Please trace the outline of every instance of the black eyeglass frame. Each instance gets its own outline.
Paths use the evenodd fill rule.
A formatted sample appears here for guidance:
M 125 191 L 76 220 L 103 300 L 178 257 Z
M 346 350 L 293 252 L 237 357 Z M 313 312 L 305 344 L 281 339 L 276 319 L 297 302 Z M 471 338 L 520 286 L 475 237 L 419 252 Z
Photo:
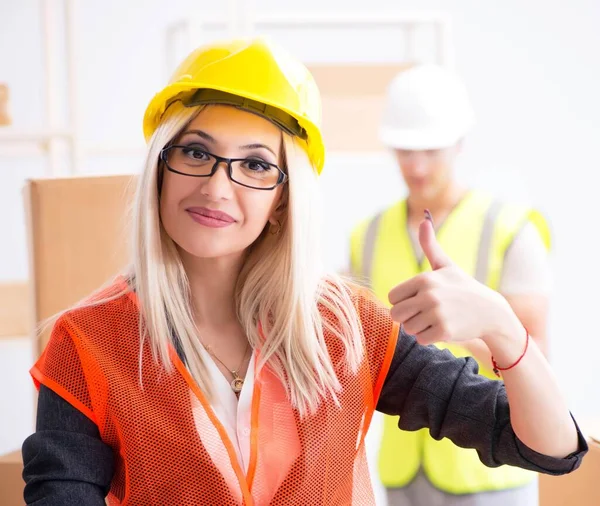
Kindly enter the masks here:
M 230 180 L 239 185 L 252 189 L 268 191 L 271 191 L 288 181 L 288 175 L 277 165 L 261 160 L 250 158 L 228 158 L 219 156 L 203 149 L 196 149 L 214 158 L 215 162 L 209 174 L 201 175 L 197 174 L 193 175 L 179 171 L 171 167 L 167 160 L 167 155 L 170 150 L 174 148 L 180 148 L 195 149 L 191 146 L 187 145 L 178 145 L 177 144 L 167 146 L 160 151 L 160 158 L 168 170 L 174 173 L 189 177 L 212 177 L 222 163 L 226 163 L 228 176 Z M 276 169 L 279 173 L 278 180 L 273 186 L 267 187 L 258 187 L 245 184 L 235 180 L 233 176 L 232 162 L 251 161 L 267 165 Z

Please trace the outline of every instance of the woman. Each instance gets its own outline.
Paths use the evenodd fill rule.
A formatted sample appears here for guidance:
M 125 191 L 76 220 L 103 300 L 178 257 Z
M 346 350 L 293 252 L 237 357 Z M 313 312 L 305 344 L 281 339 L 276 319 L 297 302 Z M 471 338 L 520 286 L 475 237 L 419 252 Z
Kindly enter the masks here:
M 421 243 L 436 271 L 405 282 L 390 291 L 391 313 L 365 291 L 320 271 L 317 243 L 316 177 L 323 167 L 324 150 L 318 125 L 320 110 L 318 90 L 306 68 L 276 48 L 257 40 L 220 43 L 195 50 L 178 68 L 171 83 L 153 98 L 145 114 L 144 128 L 149 144 L 146 166 L 137 191 L 132 265 L 126 275 L 58 319 L 46 350 L 31 372 L 40 389 L 37 430 L 23 445 L 26 502 L 37 505 L 102 504 L 107 493 L 109 504 L 160 505 L 373 504 L 363 442 L 374 409 L 401 416 L 402 429 L 429 427 L 434 438 L 450 437 L 456 444 L 477 448 L 486 465 L 511 464 L 558 475 L 575 469 L 587 449 L 545 361 L 504 299 L 458 270 L 439 249 L 429 220 L 421 223 Z M 482 336 L 505 372 L 505 385 L 478 377 L 474 361 L 420 345 L 443 340 L 458 341 Z M 401 331 L 399 321 L 415 330 L 416 338 Z

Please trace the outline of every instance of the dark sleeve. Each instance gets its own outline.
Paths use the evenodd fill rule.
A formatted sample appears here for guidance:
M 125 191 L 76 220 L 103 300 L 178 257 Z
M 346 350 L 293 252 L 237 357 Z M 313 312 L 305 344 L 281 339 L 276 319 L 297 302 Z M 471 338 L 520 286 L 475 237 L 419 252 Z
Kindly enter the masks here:
M 478 363 L 471 358 L 456 358 L 447 350 L 441 350 L 433 346 L 420 346 L 413 337 L 401 330 L 392 362 L 377 405 L 377 410 L 390 415 L 400 415 L 399 428 L 410 431 L 428 428 L 432 437 L 437 440 L 447 437 L 459 447 L 476 449 L 481 460 L 488 468 L 507 464 L 542 473 L 556 475 L 566 474 L 578 468 L 588 446 L 576 423 L 579 445 L 578 451 L 564 458 L 554 458 L 540 454 L 529 448 L 518 439 L 511 426 L 508 399 L 503 382 L 488 379 L 478 374 Z
M 23 477 L 25 482 L 24 499 L 28 505 L 43 506 L 105 506 L 105 498 L 109 491 L 114 469 L 113 453 L 111 448 L 101 440 L 97 426 L 88 418 L 51 390 L 41 385 L 39 393 L 36 432 L 25 440 L 22 450 L 24 464 Z

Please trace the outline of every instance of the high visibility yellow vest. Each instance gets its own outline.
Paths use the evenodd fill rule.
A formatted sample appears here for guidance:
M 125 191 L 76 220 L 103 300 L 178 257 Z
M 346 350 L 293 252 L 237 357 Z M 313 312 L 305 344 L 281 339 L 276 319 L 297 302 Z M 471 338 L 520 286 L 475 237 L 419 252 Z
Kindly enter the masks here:
M 481 463 L 475 450 L 459 448 L 446 438 L 440 441 L 434 440 L 425 429 L 415 432 L 402 431 L 398 427 L 398 417 L 386 416 L 383 438 L 379 458 L 380 479 L 387 488 L 405 487 L 415 477 L 421 465 L 428 479 L 437 488 L 451 494 L 466 494 L 513 488 L 527 484 L 535 477 L 534 473 L 510 466 L 488 468 Z M 483 192 L 473 191 L 468 194 L 450 214 L 437 232 L 437 238 L 445 252 L 466 272 L 493 289 L 498 289 L 504 257 L 517 232 L 529 221 L 536 226 L 547 248 L 550 249 L 550 232 L 546 220 L 539 212 L 525 206 L 502 204 Z M 377 296 L 388 305 L 388 293 L 395 285 L 431 269 L 426 257 L 419 264 L 408 233 L 406 201 L 401 201 L 373 218 L 357 226 L 351 236 L 351 266 L 354 273 L 368 280 Z M 471 356 L 464 348 L 451 344 L 438 344 L 440 348 L 448 348 L 457 357 Z M 492 379 L 497 379 L 493 372 L 480 364 L 480 373 Z

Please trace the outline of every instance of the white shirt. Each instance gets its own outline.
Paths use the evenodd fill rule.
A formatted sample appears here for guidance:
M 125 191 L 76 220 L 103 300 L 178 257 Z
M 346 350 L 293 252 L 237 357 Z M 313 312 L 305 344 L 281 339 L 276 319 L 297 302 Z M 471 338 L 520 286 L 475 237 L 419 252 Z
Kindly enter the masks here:
M 207 351 L 201 348 L 202 357 L 211 377 L 211 383 L 214 389 L 214 394 L 211 406 L 215 414 L 225 429 L 237 454 L 238 460 L 243 470 L 247 473 L 250 459 L 250 443 L 252 398 L 254 386 L 255 353 L 251 355 L 243 386 L 238 399 L 232 389 L 230 384 Z
M 531 223 L 527 223 L 514 239 L 506 252 L 498 291 L 504 295 L 536 294 L 549 295 L 552 290 L 552 270 L 548 252 L 535 226 Z

